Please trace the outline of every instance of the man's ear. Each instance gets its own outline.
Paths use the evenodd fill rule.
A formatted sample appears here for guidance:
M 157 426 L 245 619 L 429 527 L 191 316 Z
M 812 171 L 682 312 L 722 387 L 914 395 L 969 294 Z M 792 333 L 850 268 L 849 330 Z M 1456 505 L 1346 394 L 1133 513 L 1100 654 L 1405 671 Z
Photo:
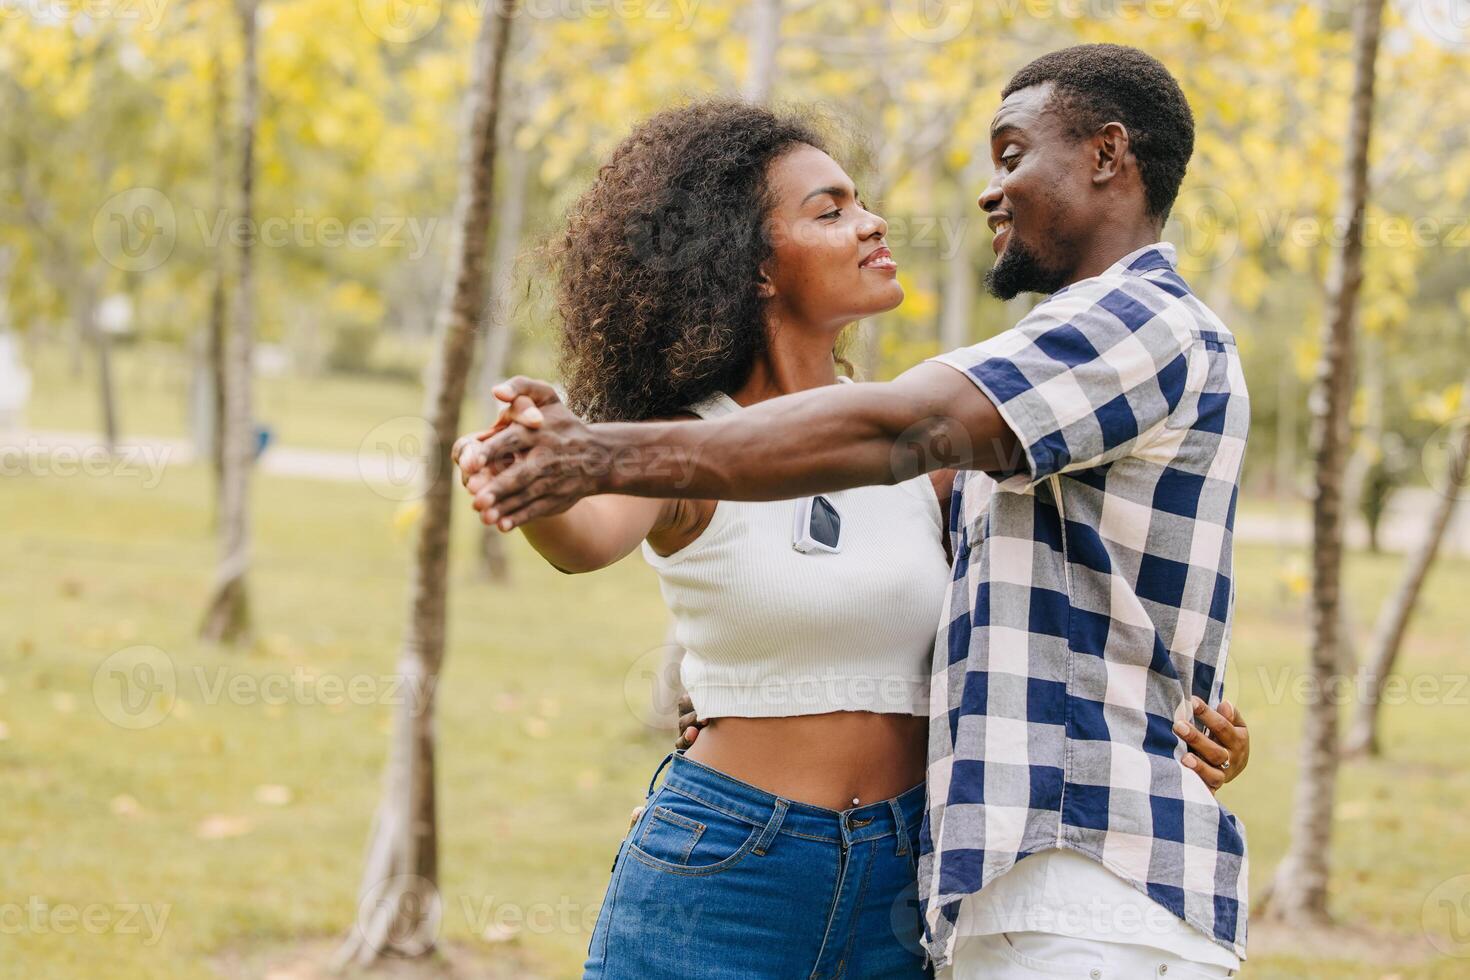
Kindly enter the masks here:
M 1101 185 L 1113 180 L 1122 170 L 1131 151 L 1131 139 L 1125 126 L 1120 122 L 1113 121 L 1104 125 L 1094 136 L 1094 168 L 1092 178 L 1094 184 Z

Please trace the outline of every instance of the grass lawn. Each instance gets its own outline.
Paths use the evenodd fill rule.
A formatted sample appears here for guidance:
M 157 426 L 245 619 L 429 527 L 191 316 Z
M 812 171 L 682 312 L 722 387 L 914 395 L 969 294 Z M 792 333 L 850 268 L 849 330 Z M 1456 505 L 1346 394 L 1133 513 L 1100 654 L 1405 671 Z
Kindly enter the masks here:
M 0 479 L 0 957 L 0 978 L 207 978 L 221 961 L 274 945 L 328 941 L 355 920 L 358 878 L 387 743 L 394 660 L 403 620 L 411 533 L 394 522 L 397 506 L 360 485 L 257 479 L 253 598 L 260 637 L 249 651 L 205 648 L 193 637 L 214 564 L 209 478 L 203 467 L 175 468 L 152 490 L 135 479 L 19 476 Z M 513 538 L 513 586 L 493 589 L 476 577 L 473 524 L 457 521 L 448 655 L 438 708 L 443 938 L 524 964 L 519 975 L 576 976 L 617 841 L 670 737 L 647 728 L 624 686 L 638 687 L 640 658 L 661 643 L 665 621 L 653 574 L 636 559 L 588 577 L 561 576 Z M 1331 944 L 1259 929 L 1246 978 L 1452 978 L 1470 973 L 1470 959 L 1441 956 L 1425 937 L 1470 929 L 1470 914 L 1447 918 L 1470 889 L 1470 805 L 1465 639 L 1470 633 L 1470 562 L 1448 562 L 1435 572 L 1404 668 L 1420 684 L 1415 701 L 1386 708 L 1386 759 L 1342 771 L 1333 885 L 1334 912 L 1363 942 Z M 1285 846 L 1302 712 L 1294 694 L 1304 656 L 1304 604 L 1281 548 L 1243 546 L 1230 686 L 1254 728 L 1254 764 L 1226 796 L 1249 827 L 1254 889 L 1262 888 Z M 119 713 L 111 667 L 142 645 L 178 685 L 172 711 L 148 728 Z M 1397 559 L 1352 559 L 1353 611 L 1363 639 L 1396 574 Z M 54 416 L 32 410 L 38 428 L 86 428 Z
M 423 393 L 418 385 L 386 379 L 327 374 L 307 380 L 295 376 L 257 378 L 254 394 L 256 419 L 272 429 L 274 444 L 302 448 L 356 451 L 370 434 L 377 435 L 385 424 L 396 433 L 395 421 L 423 414 Z M 183 438 L 189 434 L 190 366 L 173 348 L 145 345 L 118 349 L 114 354 L 114 384 L 119 393 L 118 424 L 121 437 L 144 436 Z M 42 429 L 100 432 L 102 427 L 94 359 L 88 358 L 79 377 L 71 375 L 68 355 L 61 346 L 42 347 L 28 366 L 33 375 L 33 394 L 27 414 L 29 426 Z M 464 417 L 467 421 L 481 417 L 477 401 L 466 399 Z

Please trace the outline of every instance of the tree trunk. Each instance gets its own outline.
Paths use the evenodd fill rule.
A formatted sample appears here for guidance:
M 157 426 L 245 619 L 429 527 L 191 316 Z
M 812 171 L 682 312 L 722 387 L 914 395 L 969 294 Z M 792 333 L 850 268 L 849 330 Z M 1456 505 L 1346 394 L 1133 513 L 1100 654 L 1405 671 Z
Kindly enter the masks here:
M 974 255 L 974 242 L 970 232 L 974 222 L 967 220 L 960 224 L 960 240 L 940 243 L 948 246 L 950 253 L 944 256 L 945 270 L 944 300 L 940 326 L 940 351 L 951 351 L 971 344 L 973 332 L 974 300 L 978 275 Z M 959 174 L 959 197 L 963 203 L 970 201 L 978 194 L 986 160 L 977 153 Z M 969 214 L 967 207 L 954 209 L 957 214 Z
M 758 104 L 768 101 L 774 84 L 777 55 L 781 40 L 782 0 L 752 0 L 749 11 L 751 21 L 748 33 L 748 51 L 747 72 L 742 88 L 742 94 L 746 100 Z
M 253 296 L 252 285 L 253 235 L 247 235 L 239 250 L 237 284 L 232 328 L 225 337 L 224 402 L 222 437 L 222 475 L 219 504 L 219 530 L 222 553 L 212 597 L 200 633 L 205 640 L 233 644 L 249 638 L 251 628 L 247 584 L 250 555 L 249 486 L 254 454 L 252 399 Z M 238 0 L 242 27 L 242 51 L 239 129 L 240 170 L 238 200 L 239 218 L 245 228 L 253 228 L 254 150 L 258 105 L 257 25 L 258 0 Z
M 1356 302 L 1362 278 L 1362 228 L 1367 199 L 1367 173 L 1374 101 L 1375 62 L 1381 36 L 1382 0 L 1360 0 L 1354 18 L 1354 76 L 1346 160 L 1338 217 L 1346 231 L 1340 249 L 1333 255 L 1316 390 L 1313 401 L 1315 481 L 1313 508 L 1313 580 L 1311 606 L 1310 683 L 1307 687 L 1301 766 L 1290 843 L 1270 889 L 1270 910 L 1276 918 L 1299 924 L 1326 923 L 1333 811 L 1338 763 L 1338 714 L 1331 695 L 1340 664 L 1343 475 L 1349 444 L 1349 411 L 1353 390 Z
M 213 406 L 211 420 L 210 451 L 216 486 L 215 519 L 217 525 L 222 505 L 224 477 L 225 402 L 225 341 L 227 326 L 227 250 L 219 247 L 214 256 L 214 280 L 212 284 L 206 342 L 206 375 L 210 380 L 209 397 Z M 225 178 L 229 149 L 228 127 L 226 123 L 227 97 L 223 51 L 218 49 L 212 80 L 212 99 L 214 150 L 214 199 L 217 214 L 223 215 L 226 211 Z
M 1363 668 L 1360 678 L 1360 689 L 1363 699 L 1344 747 L 1346 754 L 1375 755 L 1380 753 L 1379 734 L 1380 704 L 1384 682 L 1392 671 L 1426 579 L 1435 561 L 1445 534 L 1456 509 L 1470 459 L 1470 421 L 1464 421 L 1452 435 L 1446 484 L 1430 518 L 1423 539 L 1409 557 L 1398 587 L 1382 615 L 1375 632 L 1370 660 Z M 1463 389 L 1470 394 L 1470 381 Z
M 493 386 L 504 380 L 514 340 L 512 292 L 521 240 L 530 170 L 530 157 L 513 145 L 514 127 L 507 127 L 507 148 L 503 155 L 507 168 L 503 199 L 499 202 L 495 245 L 492 261 L 493 277 L 484 317 L 484 349 L 482 354 L 480 384 L 483 410 L 487 425 L 498 415 L 501 404 L 492 393 Z M 480 571 L 490 582 L 508 583 L 510 573 L 504 534 L 494 527 L 484 526 L 481 530 Z
M 89 270 L 83 270 L 77 277 L 77 284 L 71 294 L 71 303 L 78 333 L 86 338 L 94 348 L 96 357 L 98 410 L 104 444 L 109 454 L 116 453 L 118 433 L 116 394 L 111 355 L 110 337 L 98 322 L 98 285 Z
M 516 2 L 501 0 L 487 8 L 475 45 L 473 73 L 466 96 L 451 266 L 436 320 L 438 352 L 425 405 L 433 430 L 425 450 L 425 495 L 410 585 L 409 617 L 397 665 L 410 696 L 397 707 L 389 759 L 367 850 L 357 922 L 334 957 L 336 965 L 371 963 L 385 954 L 419 957 L 433 949 L 437 934 L 437 910 L 441 908 L 437 884 L 437 821 L 434 762 L 434 697 L 444 652 L 451 494 L 455 481 L 448 452 L 457 434 L 477 325 L 485 302 L 485 255 L 490 221 L 500 88 Z

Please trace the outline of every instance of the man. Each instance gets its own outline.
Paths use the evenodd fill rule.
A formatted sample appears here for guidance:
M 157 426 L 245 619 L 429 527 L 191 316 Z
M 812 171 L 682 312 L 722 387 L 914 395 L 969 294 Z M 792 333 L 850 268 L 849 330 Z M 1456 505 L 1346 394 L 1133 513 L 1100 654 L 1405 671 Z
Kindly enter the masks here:
M 497 390 L 520 419 L 461 460 L 468 475 L 486 466 L 475 503 L 505 530 L 596 493 L 753 500 L 785 499 L 897 480 L 947 465 L 961 468 L 950 515 L 954 579 L 935 646 L 928 785 L 919 891 L 931 959 L 956 977 L 1230 976 L 1246 951 L 1246 860 L 1243 827 L 1209 792 L 1241 759 L 1235 712 L 1220 701 L 1233 600 L 1231 531 L 1250 409 L 1233 337 L 1180 278 L 1161 232 L 1193 149 L 1193 116 L 1176 82 L 1159 62 L 1132 48 L 1090 44 L 1048 54 L 1015 74 L 989 131 L 995 174 L 979 201 L 996 235 L 988 286 L 1001 299 L 1030 290 L 1050 295 L 1011 331 L 914 367 L 892 382 L 831 386 L 778 398 L 713 421 L 584 425 L 559 404 L 548 384 L 518 378 Z M 1185 743 L 1201 745 L 1193 716 L 1211 726 L 1225 746 L 1198 750 L 1213 766 L 1185 760 Z

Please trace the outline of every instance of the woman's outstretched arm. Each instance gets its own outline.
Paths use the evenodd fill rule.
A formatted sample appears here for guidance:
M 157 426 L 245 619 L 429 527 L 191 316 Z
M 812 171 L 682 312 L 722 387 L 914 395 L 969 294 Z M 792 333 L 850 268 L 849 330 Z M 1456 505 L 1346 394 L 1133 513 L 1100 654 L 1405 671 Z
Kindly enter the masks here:
M 528 541 L 553 567 L 570 574 L 592 571 L 611 565 L 636 549 L 641 542 L 656 532 L 673 530 L 686 516 L 688 510 L 681 501 L 607 494 L 585 498 L 564 512 L 528 522 L 522 528 Z M 528 399 L 518 399 L 515 405 L 507 407 L 492 429 L 458 440 L 450 453 L 457 465 L 465 449 L 472 443 L 486 439 L 529 412 L 533 423 L 539 413 Z M 472 498 L 489 482 L 490 474 L 486 471 L 462 474 L 463 483 Z M 482 523 L 493 527 L 482 502 L 474 502 Z

